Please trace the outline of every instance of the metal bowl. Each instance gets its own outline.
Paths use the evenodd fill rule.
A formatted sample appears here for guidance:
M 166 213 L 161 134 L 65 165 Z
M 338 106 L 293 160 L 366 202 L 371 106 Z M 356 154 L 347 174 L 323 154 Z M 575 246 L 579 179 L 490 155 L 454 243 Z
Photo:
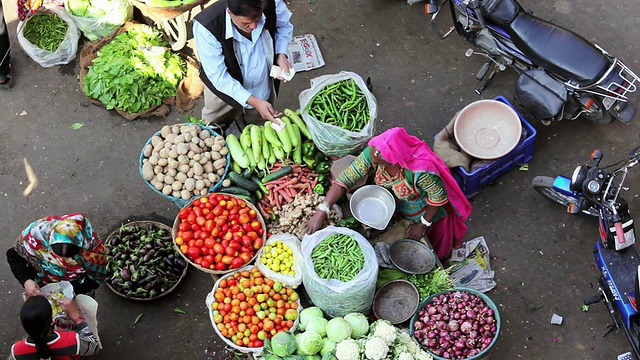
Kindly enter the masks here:
M 417 309 L 420 302 L 420 297 L 418 289 L 409 281 L 401 279 L 397 279 L 384 284 L 376 293 L 373 302 L 372 308 L 374 315 L 378 318 L 387 320 L 394 324 L 399 324 L 404 322 L 411 318 Z
M 395 199 L 391 193 L 386 189 L 377 185 L 365 185 L 356 190 L 351 197 L 350 202 L 350 211 L 357 220 L 363 224 L 378 230 L 384 230 L 387 226 L 395 210 L 396 206 Z
M 410 239 L 399 239 L 389 246 L 389 256 L 391 261 L 398 269 L 411 274 L 423 274 L 432 270 L 436 263 L 436 255 L 428 246 L 418 241 Z

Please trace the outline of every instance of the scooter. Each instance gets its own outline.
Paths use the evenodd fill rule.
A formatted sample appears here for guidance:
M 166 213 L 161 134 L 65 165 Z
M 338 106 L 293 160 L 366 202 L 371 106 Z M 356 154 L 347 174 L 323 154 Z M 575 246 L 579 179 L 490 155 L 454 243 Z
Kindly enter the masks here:
M 601 275 L 598 282 L 598 295 L 584 300 L 583 304 L 588 305 L 603 301 L 613 321 L 607 328 L 606 335 L 613 330 L 623 329 L 632 347 L 632 352 L 620 355 L 618 359 L 632 359 L 630 355 L 640 360 L 640 319 L 637 304 L 640 304 L 640 280 L 638 274 L 640 267 L 640 256 L 634 245 L 635 241 L 634 221 L 630 214 L 628 203 L 620 196 L 621 190 L 628 190 L 623 184 L 630 169 L 640 162 L 640 145 L 631 151 L 624 159 L 605 167 L 599 167 L 603 154 L 599 149 L 591 153 L 592 165 L 578 165 L 570 178 L 560 175 L 555 178 L 544 176 L 537 176 L 532 181 L 532 187 L 543 196 L 566 207 L 569 213 L 588 215 L 599 219 L 599 238 L 594 247 L 594 256 Z
M 515 0 L 444 0 L 438 7 L 437 0 L 428 0 L 424 12 L 432 15 L 431 22 L 432 28 L 439 38 L 444 39 L 454 31 L 481 51 L 466 50 L 465 56 L 479 55 L 488 59 L 475 76 L 478 81 L 484 81 L 476 91 L 479 96 L 498 73 L 512 67 L 519 75 L 516 85 L 516 96 L 523 108 L 533 116 L 548 125 L 554 120 L 583 118 L 597 124 L 608 124 L 617 119 L 627 123 L 635 116 L 636 108 L 630 104 L 628 95 L 636 91 L 640 78 L 621 61 L 574 32 L 532 15 Z M 445 8 L 449 2 L 454 25 L 444 34 L 437 28 L 436 19 Z M 493 70 L 487 78 L 486 74 L 493 64 Z

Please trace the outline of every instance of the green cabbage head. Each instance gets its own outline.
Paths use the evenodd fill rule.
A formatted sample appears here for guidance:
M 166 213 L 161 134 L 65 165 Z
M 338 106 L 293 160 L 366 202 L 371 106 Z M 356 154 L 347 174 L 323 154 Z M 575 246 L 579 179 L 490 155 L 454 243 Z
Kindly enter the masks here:
M 343 340 L 350 339 L 352 331 L 350 325 L 347 321 L 340 317 L 337 317 L 330 320 L 329 321 L 326 328 L 327 337 L 333 342 L 338 343 Z
M 305 330 L 307 324 L 311 319 L 320 317 L 321 318 L 325 317 L 324 316 L 322 310 L 318 307 L 311 307 L 303 309 L 300 313 L 299 322 L 298 328 L 301 330 Z
M 305 328 L 306 331 L 314 331 L 318 333 L 321 337 L 325 337 L 326 335 L 326 327 L 329 321 L 324 318 L 312 318 L 307 324 Z
M 296 338 L 292 333 L 288 332 L 278 332 L 271 340 L 271 346 L 274 353 L 275 354 L 282 357 L 295 354 L 296 348 Z
M 360 338 L 364 336 L 368 333 L 369 329 L 369 323 L 365 315 L 361 313 L 350 313 L 346 315 L 345 314 L 344 318 L 349 324 L 352 330 L 351 335 L 352 338 L 356 339 Z
M 313 331 L 306 331 L 300 335 L 297 340 L 298 353 L 302 355 L 314 355 L 320 351 L 323 345 L 322 337 L 317 332 Z

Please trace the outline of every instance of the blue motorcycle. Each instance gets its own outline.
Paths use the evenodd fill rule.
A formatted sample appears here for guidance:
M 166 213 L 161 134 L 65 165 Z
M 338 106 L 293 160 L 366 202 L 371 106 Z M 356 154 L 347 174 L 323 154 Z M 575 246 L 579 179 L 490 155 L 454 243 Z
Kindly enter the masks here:
M 516 97 L 526 111 L 547 125 L 555 120 L 583 118 L 597 124 L 608 124 L 617 119 L 627 123 L 635 116 L 636 108 L 629 103 L 629 94 L 635 92 L 640 78 L 621 61 L 574 32 L 532 15 L 515 0 L 445 0 L 438 6 L 435 0 L 427 0 L 426 12 L 432 14 L 431 25 L 439 38 L 444 39 L 455 31 L 481 51 L 466 50 L 465 56 L 470 57 L 477 53 L 488 60 L 477 73 L 476 79 L 484 83 L 475 91 L 480 95 L 498 72 L 511 68 L 519 73 L 516 88 Z M 447 9 L 448 2 L 454 25 L 444 34 L 438 29 L 436 18 Z M 492 71 L 487 78 L 486 74 L 492 66 Z
M 586 306 L 603 300 L 613 321 L 613 325 L 609 325 L 607 333 L 615 329 L 623 329 L 631 345 L 633 356 L 640 360 L 640 318 L 637 306 L 640 300 L 639 278 L 640 256 L 634 245 L 635 241 L 634 221 L 630 214 L 628 204 L 620 195 L 622 190 L 628 190 L 623 184 L 630 169 L 640 162 L 640 146 L 633 149 L 624 159 L 605 167 L 599 167 L 603 156 L 600 150 L 593 151 L 590 157 L 593 161 L 591 165 L 581 165 L 575 168 L 571 178 L 560 175 L 555 178 L 544 176 L 535 177 L 532 181 L 532 187 L 543 196 L 566 207 L 569 213 L 588 215 L 599 219 L 599 238 L 594 247 L 594 256 L 601 275 L 599 279 L 599 294 L 583 301 Z

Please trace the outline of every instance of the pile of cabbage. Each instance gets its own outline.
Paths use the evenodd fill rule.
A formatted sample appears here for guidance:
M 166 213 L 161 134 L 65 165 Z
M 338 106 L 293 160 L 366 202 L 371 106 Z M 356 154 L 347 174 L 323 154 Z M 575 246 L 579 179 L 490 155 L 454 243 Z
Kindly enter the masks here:
M 319 307 L 310 307 L 301 311 L 298 326 L 299 333 L 279 332 L 269 341 L 265 341 L 263 354 L 266 360 L 431 360 L 432 356 L 422 350 L 408 333 L 397 328 L 385 320 L 378 320 L 370 325 L 366 316 L 361 313 L 350 313 L 344 316 L 327 320 Z

